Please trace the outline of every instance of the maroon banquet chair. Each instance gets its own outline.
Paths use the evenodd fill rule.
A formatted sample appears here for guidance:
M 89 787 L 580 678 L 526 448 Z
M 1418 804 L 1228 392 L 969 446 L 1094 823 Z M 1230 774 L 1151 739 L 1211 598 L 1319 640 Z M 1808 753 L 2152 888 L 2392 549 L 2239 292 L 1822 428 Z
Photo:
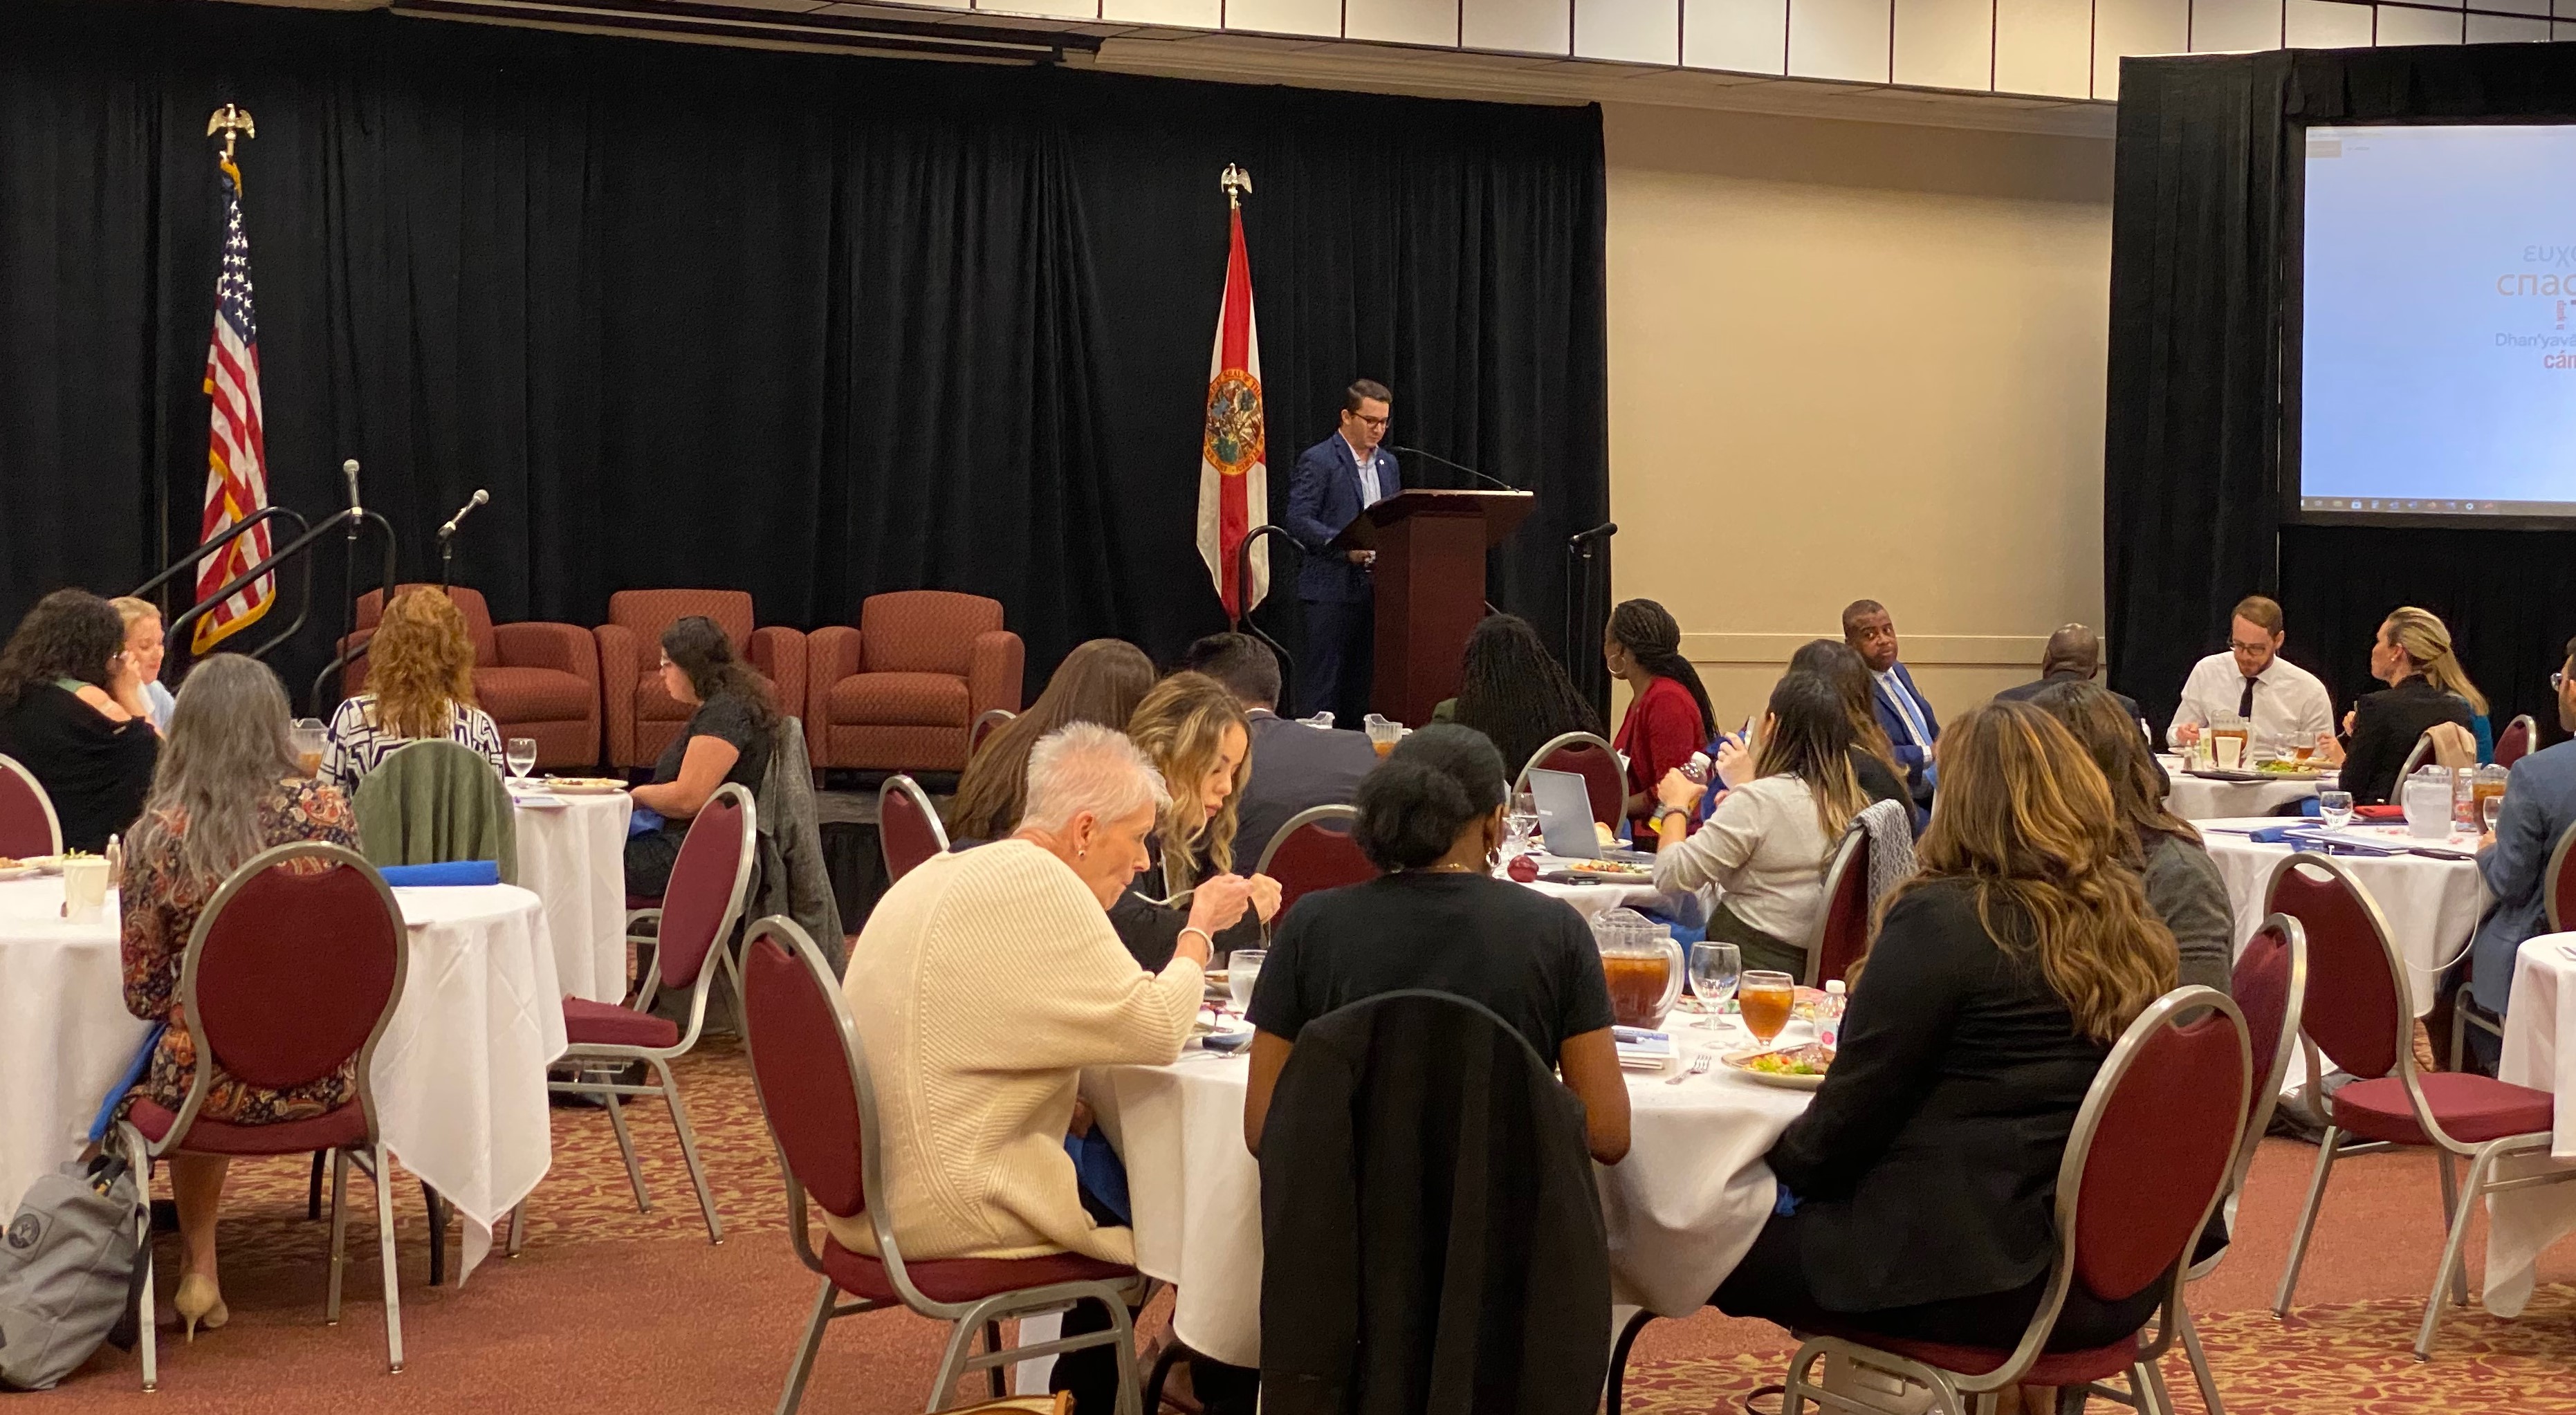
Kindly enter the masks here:
M 2228 991 L 2242 1012 L 2257 1081 L 2248 1103 L 2246 1127 L 2221 1205 L 2228 1204 L 2240 1194 L 2261 1140 L 2269 1127 L 2291 1059 L 2297 1048 L 2308 973 L 2305 934 L 2298 920 L 2282 914 L 2267 916 L 2237 956 Z M 2224 1415 L 2223 1403 L 2187 1305 L 2175 1310 L 2182 1346 L 2209 1415 Z M 2223 1247 L 2194 1263 L 2186 1274 L 2187 1282 L 2198 1282 L 2219 1267 L 2229 1248 Z
M 2537 723 L 2532 716 L 2525 714 L 2512 719 L 2495 741 L 2493 759 L 2495 765 L 2509 768 L 2532 750 L 2537 742 Z
M 2419 1074 L 2412 1053 L 2413 1021 L 2407 970 L 2377 905 L 2344 865 L 2330 856 L 2294 853 L 2275 867 L 2268 890 L 2268 909 L 2297 919 L 2304 927 L 2312 969 L 2301 1031 L 2334 1065 L 2356 1077 L 2331 1096 L 2313 1178 L 2276 1295 L 2275 1315 L 2286 1320 L 2309 1237 L 2334 1164 L 2341 1155 L 2426 1146 L 2436 1153 L 2448 1237 L 2413 1349 L 2418 1360 L 2429 1360 L 2446 1286 L 2462 1306 L 2469 1297 L 2462 1250 L 2471 1217 L 2490 1192 L 2576 1178 L 2576 1170 L 2499 1184 L 2495 1173 L 2503 1157 L 2550 1149 L 2554 1099 L 2549 1093 L 2462 1071 Z M 2465 1186 L 2453 1170 L 2454 1155 L 2471 1160 Z
M 2576 927 L 2576 868 L 2571 868 L 2571 854 L 2576 854 L 2576 825 L 2571 825 L 2554 846 L 2544 877 L 2546 915 L 2550 932 L 2564 932 Z
M 0 856 L 16 858 L 61 854 L 61 836 L 58 817 L 43 786 L 25 766 L 6 755 L 0 755 Z
M 1127 1301 L 1141 1293 L 1142 1279 L 1134 1269 L 1068 1251 L 1015 1259 L 906 1260 L 898 1240 L 899 1219 L 882 1202 L 887 1185 L 873 1081 L 839 985 L 810 937 L 791 919 L 773 914 L 754 923 L 744 949 L 745 1041 L 761 1110 L 773 1138 L 785 1187 L 791 1241 L 799 1259 L 823 1280 L 778 1405 L 779 1415 L 794 1415 L 830 1320 L 898 1306 L 952 1326 L 928 1406 L 941 1409 L 961 1377 L 979 1369 L 991 1372 L 997 1396 L 1003 1370 L 1019 1361 L 1106 1345 L 1118 1355 L 1117 1415 L 1139 1415 L 1139 1385 Z M 1099 1302 L 1110 1316 L 1109 1330 L 1007 1349 L 999 1344 L 999 1322 L 1064 1307 L 1085 1298 Z M 855 1253 L 827 1235 L 818 1252 L 809 1226 L 808 1199 L 831 1215 L 869 1220 L 877 1254 Z M 982 1353 L 971 1350 L 978 1331 L 986 1338 Z
M 653 960 L 628 1005 L 605 1003 L 568 996 L 561 1000 L 569 1045 L 557 1064 L 572 1067 L 572 1076 L 548 1080 L 550 1091 L 594 1096 L 603 1100 L 640 1212 L 651 1212 L 649 1195 L 623 1115 L 621 1097 L 660 1097 L 668 1108 L 712 1244 L 722 1243 L 721 1223 L 696 1148 L 694 1133 L 669 1063 L 691 1051 L 702 1033 L 712 981 L 735 968 L 727 945 L 739 920 L 756 853 L 757 811 L 750 793 L 737 783 L 725 783 L 691 821 L 662 899 Z M 663 987 L 690 990 L 686 1027 L 651 1011 Z M 606 1079 L 639 1060 L 652 1067 L 657 1083 L 643 1086 Z M 519 1226 L 514 1214 L 513 1249 Z
M 944 825 L 926 792 L 908 775 L 896 774 L 886 779 L 879 791 L 878 830 L 889 886 L 919 865 L 949 849 Z
M 186 948 L 178 992 L 200 1060 L 187 1095 L 176 1112 L 138 1096 L 120 1130 L 121 1141 L 148 1183 L 151 1162 L 172 1153 L 249 1157 L 333 1153 L 326 1322 L 339 1321 L 346 1240 L 346 1185 L 350 1158 L 356 1154 L 374 1175 L 389 1370 L 403 1370 L 390 1163 L 383 1148 L 371 1072 L 373 1055 L 405 988 L 408 936 L 399 908 L 377 871 L 355 852 L 326 842 L 297 842 L 266 849 L 232 873 L 199 916 Z M 356 1089 L 350 1102 L 316 1117 L 265 1124 L 239 1124 L 201 1116 L 215 1071 L 264 1089 L 285 1090 L 320 1080 L 354 1060 Z M 158 1386 L 149 1215 L 138 1215 L 145 1267 L 140 1290 L 143 1386 Z
M 1870 843 L 1867 830 L 1855 821 L 1846 833 L 1826 871 L 1822 904 L 1806 944 L 1806 986 L 1821 988 L 1826 981 L 1843 980 L 1867 949 L 1871 914 L 1868 888 Z
M 1262 850 L 1255 872 L 1276 879 L 1281 886 L 1280 915 L 1306 894 L 1375 879 L 1381 873 L 1357 846 L 1353 831 L 1358 811 L 1349 805 L 1324 805 L 1303 810 L 1282 824 Z
M 1789 1368 L 1782 1409 L 1794 1415 L 1810 1404 L 1858 1412 L 1893 1410 L 1859 1389 L 1820 1390 L 1812 1373 L 1828 1356 L 1932 1391 L 1933 1409 L 1968 1415 L 1970 1400 L 2018 1383 L 2080 1388 L 2149 1411 L 2171 1411 L 2157 1364 L 2180 1326 L 2184 1273 L 2194 1245 L 2233 1177 L 2254 1070 L 2242 1013 L 2225 995 L 2207 987 L 2186 987 L 2167 993 L 2149 1006 L 2114 1045 L 2087 1093 L 2059 1167 L 2054 1206 L 2059 1245 L 2046 1293 L 2017 1344 L 2006 1350 L 1897 1339 L 1849 1328 L 1807 1332 Z M 2102 1347 L 2057 1352 L 2044 1349 L 2075 1283 L 2103 1301 L 2119 1301 L 2155 1287 L 2163 1298 L 2153 1340 L 2132 1335 Z M 2098 1383 L 2125 1376 L 2125 1393 Z
M 1619 829 L 1625 814 L 1626 789 L 1625 774 L 1612 744 L 1589 732 L 1568 732 L 1543 743 L 1514 780 L 1514 794 L 1528 789 L 1528 773 L 1539 768 L 1583 775 L 1595 821 Z
M 987 710 L 979 715 L 969 729 L 968 759 L 970 763 L 993 732 L 1014 719 L 1017 715 L 1012 709 L 996 707 Z

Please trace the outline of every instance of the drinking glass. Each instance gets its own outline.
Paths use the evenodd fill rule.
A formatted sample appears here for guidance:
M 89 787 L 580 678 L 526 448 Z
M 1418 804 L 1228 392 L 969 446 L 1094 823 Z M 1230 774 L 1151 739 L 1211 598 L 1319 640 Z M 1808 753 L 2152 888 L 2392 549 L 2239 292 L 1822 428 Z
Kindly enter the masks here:
M 291 737 L 298 759 L 300 773 L 307 778 L 318 776 L 327 745 L 327 730 L 320 722 L 309 719 L 295 722 L 291 729 Z
M 2500 795 L 2484 795 L 2479 798 L 2480 815 L 2485 832 L 2491 835 L 2495 832 L 2504 798 Z
M 1266 949 L 1235 949 L 1227 961 L 1229 991 L 1236 1013 L 1246 1013 L 1252 999 L 1260 970 L 1266 957 Z
M 1740 948 L 1734 944 L 1716 941 L 1703 941 L 1692 944 L 1689 962 L 1689 976 L 1693 993 L 1708 1016 L 1697 1025 L 1704 1030 L 1723 1026 L 1718 1014 L 1724 1003 L 1735 995 L 1741 970 Z
M 2324 790 L 2319 792 L 2320 816 L 2328 830 L 2341 830 L 2348 826 L 2354 818 L 2354 805 L 2352 793 L 2342 790 Z
M 535 763 L 537 755 L 537 741 L 522 737 L 507 738 L 505 746 L 505 758 L 512 776 L 522 780 L 527 778 Z
M 1378 714 L 1370 713 L 1364 719 L 1364 729 L 1377 755 L 1383 757 L 1389 755 L 1403 734 L 1403 725 Z
M 1786 972 L 1755 969 L 1741 973 L 1737 995 L 1742 1020 L 1759 1044 L 1767 1048 L 1787 1024 L 1793 1007 L 1795 982 Z

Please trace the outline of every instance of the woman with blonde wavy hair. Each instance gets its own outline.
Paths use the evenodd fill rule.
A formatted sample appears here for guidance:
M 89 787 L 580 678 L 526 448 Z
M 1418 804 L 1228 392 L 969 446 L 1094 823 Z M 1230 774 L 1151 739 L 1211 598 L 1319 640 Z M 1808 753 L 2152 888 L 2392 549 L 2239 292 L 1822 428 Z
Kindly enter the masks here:
M 1250 768 L 1249 719 L 1238 699 L 1212 676 L 1184 671 L 1165 678 L 1145 695 L 1127 725 L 1127 734 L 1162 774 L 1169 796 L 1150 846 L 1162 868 L 1139 877 L 1139 888 L 1158 882 L 1168 895 L 1161 903 L 1133 889 L 1110 914 L 1122 937 L 1146 968 L 1157 970 L 1168 956 L 1184 915 L 1182 893 L 1236 875 L 1234 850 L 1239 799 Z M 1256 876 L 1249 882 L 1257 918 L 1247 919 L 1220 935 L 1216 947 L 1220 957 L 1237 947 L 1258 946 L 1261 928 L 1278 908 L 1279 891 L 1275 881 Z
M 2061 723 L 2028 703 L 1994 702 L 1971 709 L 1943 729 L 1936 752 L 1941 788 L 1919 850 L 1920 874 L 1891 897 L 1844 1022 L 1839 1053 L 1812 1104 L 1767 1155 L 1784 1200 L 1747 1255 L 1711 1298 L 1724 1311 L 1806 1329 L 1838 1326 L 1889 1337 L 1988 1347 L 2013 1346 L 2043 1296 L 2056 1254 L 2053 1183 L 2076 1117 L 2109 1047 L 2147 1005 L 2176 984 L 2176 942 L 2149 906 L 2132 860 L 2137 850 L 2100 769 Z M 2077 1283 L 2068 1292 L 2050 1349 L 2105 1346 L 2137 1331 L 2156 1308 L 2157 1287 L 2106 1298 Z M 2054 1410 L 2052 1393 L 2026 1387 L 2002 1409 Z
M 2339 783 L 2360 804 L 2382 804 L 2392 799 L 2403 762 L 2425 730 L 2443 723 L 2455 724 L 2477 738 L 2481 760 L 2492 756 L 2491 736 L 2484 730 L 2488 705 L 2458 662 L 2447 626 L 2428 610 L 2409 606 L 2392 611 L 2377 630 L 2370 658 L 2371 675 L 2389 687 L 2362 697 L 2343 722 L 2347 740 L 2338 753 L 2330 737 L 2325 743 L 2329 757 L 2341 759 Z
M 491 715 L 475 705 L 472 680 L 474 654 L 463 615 L 443 591 L 417 585 L 394 595 L 366 649 L 369 664 L 364 692 L 341 703 L 329 724 L 321 776 L 354 800 L 360 780 L 392 752 L 414 740 L 448 738 L 482 754 L 504 775 L 507 771 L 503 740 Z

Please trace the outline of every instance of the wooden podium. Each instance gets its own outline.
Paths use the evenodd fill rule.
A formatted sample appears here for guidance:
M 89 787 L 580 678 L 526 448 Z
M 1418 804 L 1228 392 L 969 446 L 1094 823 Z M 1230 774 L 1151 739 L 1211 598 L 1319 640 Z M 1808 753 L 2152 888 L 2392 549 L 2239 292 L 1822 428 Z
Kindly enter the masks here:
M 1333 551 L 1374 550 L 1375 640 L 1372 710 L 1406 725 L 1428 724 L 1436 704 L 1458 693 L 1465 641 L 1486 613 L 1485 551 L 1511 534 L 1534 507 L 1534 493 L 1466 490 L 1408 490 L 1376 503 L 1351 522 L 1332 543 Z

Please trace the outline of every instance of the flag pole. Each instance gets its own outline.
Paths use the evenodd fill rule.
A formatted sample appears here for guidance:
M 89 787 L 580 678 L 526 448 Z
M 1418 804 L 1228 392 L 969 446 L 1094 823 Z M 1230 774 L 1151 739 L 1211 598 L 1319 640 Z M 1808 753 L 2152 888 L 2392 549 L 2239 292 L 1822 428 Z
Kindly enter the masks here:
M 207 135 L 211 137 L 221 132 L 224 144 L 222 161 L 230 165 L 235 159 L 235 145 L 238 137 L 256 137 L 252 114 L 229 102 L 210 116 Z

